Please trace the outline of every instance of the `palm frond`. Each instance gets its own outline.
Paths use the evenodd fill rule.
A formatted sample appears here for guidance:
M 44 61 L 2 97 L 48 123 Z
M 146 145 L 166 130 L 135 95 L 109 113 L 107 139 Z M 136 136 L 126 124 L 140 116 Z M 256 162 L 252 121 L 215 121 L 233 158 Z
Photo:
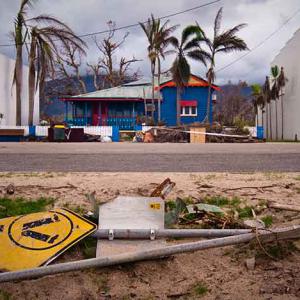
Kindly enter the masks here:
M 36 17 L 26 20 L 27 21 L 32 22 L 32 21 L 38 24 L 40 23 L 44 23 L 49 24 L 58 25 L 70 31 L 72 31 L 72 30 L 67 24 L 52 16 L 44 14 L 43 14 Z
M 223 7 L 221 7 L 218 12 L 215 19 L 214 24 L 214 37 L 218 36 L 220 30 L 221 24 L 222 19 Z
M 278 79 L 276 78 L 278 77 L 280 73 L 279 71 L 279 67 L 276 65 L 274 66 L 272 66 L 271 69 L 271 74 L 274 79 Z
M 190 25 L 190 26 L 185 27 L 183 31 L 182 32 L 181 43 L 182 47 L 188 40 L 192 35 L 196 35 L 199 34 L 199 30 L 198 26 L 194 25 Z
M 207 61 L 210 60 L 210 55 L 206 52 L 205 51 L 200 49 L 196 49 L 196 50 L 189 51 L 187 54 L 188 57 L 193 59 L 194 60 L 199 61 L 205 65 L 205 66 L 207 65 Z

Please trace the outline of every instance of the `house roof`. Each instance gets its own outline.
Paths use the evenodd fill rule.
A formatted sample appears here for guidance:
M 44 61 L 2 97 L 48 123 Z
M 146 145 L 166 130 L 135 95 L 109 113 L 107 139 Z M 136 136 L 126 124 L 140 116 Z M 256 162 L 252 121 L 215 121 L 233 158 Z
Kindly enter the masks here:
M 192 74 L 187 85 L 189 87 L 208 87 L 209 85 L 209 83 L 204 79 L 198 76 Z M 167 81 L 166 81 L 160 85 L 160 89 L 162 89 L 166 87 L 175 87 L 176 85 L 172 79 L 171 78 Z M 220 88 L 216 85 L 211 85 L 211 87 L 215 90 L 220 91 Z
M 84 100 L 91 101 L 95 100 L 100 101 L 110 100 L 111 101 L 120 101 L 124 100 L 131 101 L 142 101 L 145 99 L 152 99 L 152 85 L 151 78 L 145 78 L 129 83 L 123 84 L 123 85 L 107 89 L 101 90 L 96 91 L 84 94 L 68 97 L 63 98 L 62 100 L 67 101 L 80 101 Z M 190 80 L 188 86 L 200 86 L 207 87 L 208 83 L 203 78 L 192 75 Z M 175 87 L 175 84 L 170 76 L 162 76 L 161 81 L 160 89 L 167 87 Z M 158 99 L 158 89 L 157 87 L 154 94 L 155 99 Z M 155 86 L 158 86 L 157 77 L 155 80 Z M 217 90 L 220 89 L 216 86 L 211 86 Z

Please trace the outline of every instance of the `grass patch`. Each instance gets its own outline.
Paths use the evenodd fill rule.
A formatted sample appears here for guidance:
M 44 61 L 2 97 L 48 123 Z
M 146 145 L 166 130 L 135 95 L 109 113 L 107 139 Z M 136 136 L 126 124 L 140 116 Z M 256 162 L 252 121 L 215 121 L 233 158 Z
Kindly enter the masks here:
M 206 285 L 202 282 L 198 283 L 194 286 L 194 292 L 197 296 L 201 297 L 205 295 L 208 291 L 208 289 Z
M 266 216 L 261 218 L 261 219 L 264 223 L 267 228 L 271 226 L 273 223 L 273 217 L 270 215 Z
M 167 201 L 165 204 L 166 211 L 174 210 L 176 207 L 176 202 L 174 201 Z
M 11 199 L 6 197 L 2 197 L 4 198 L 0 198 L 0 218 L 4 218 L 14 216 L 22 215 L 39 212 L 44 211 L 46 210 L 47 206 L 53 205 L 55 201 L 55 199 L 42 197 L 37 199 L 38 200 L 28 200 L 24 198 L 20 197 L 20 198 Z
M 206 197 L 204 200 L 204 202 L 211 205 L 222 206 L 228 205 L 230 202 L 230 201 L 227 197 L 219 196 L 213 196 L 211 197 Z
M 0 300 L 8 300 L 12 299 L 12 298 L 11 294 L 5 291 L 1 290 L 0 291 Z
M 96 257 L 96 251 L 97 243 L 97 239 L 90 237 L 86 237 L 88 238 L 83 239 L 79 244 L 80 249 L 85 259 L 94 258 Z
M 294 178 L 295 180 L 300 181 L 300 175 L 299 175 Z
M 243 219 L 245 218 L 249 218 L 253 217 L 252 211 L 253 207 L 251 206 L 246 206 L 243 208 L 238 207 L 237 209 L 238 215 L 239 213 L 239 218 Z
M 298 250 L 294 244 L 290 241 L 280 241 L 282 242 L 265 244 L 264 247 L 267 253 L 273 257 L 274 258 L 279 260 L 284 259 L 290 255 L 294 252 L 298 251 Z M 257 256 L 261 258 L 268 258 L 266 254 L 259 248 L 258 251 Z

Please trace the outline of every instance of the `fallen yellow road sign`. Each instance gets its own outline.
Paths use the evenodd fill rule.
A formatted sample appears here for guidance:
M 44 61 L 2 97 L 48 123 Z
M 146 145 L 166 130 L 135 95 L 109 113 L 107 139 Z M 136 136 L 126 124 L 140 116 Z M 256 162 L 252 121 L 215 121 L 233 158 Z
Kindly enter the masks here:
M 26 269 L 46 265 L 55 259 L 59 255 L 82 239 L 89 235 L 97 229 L 96 225 L 71 211 L 66 209 L 55 209 L 50 211 L 0 219 L 0 270 L 5 270 L 10 271 Z

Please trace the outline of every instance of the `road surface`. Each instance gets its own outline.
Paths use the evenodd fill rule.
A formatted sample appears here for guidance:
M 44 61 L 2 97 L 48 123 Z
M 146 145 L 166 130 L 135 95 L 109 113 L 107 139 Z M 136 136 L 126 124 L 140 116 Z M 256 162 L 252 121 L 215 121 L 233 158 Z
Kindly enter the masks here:
M 237 144 L 143 144 L 121 143 L 71 143 L 67 144 L 51 143 L 0 143 L 0 171 L 18 171 L 23 172 L 44 171 L 105 172 L 253 172 L 257 171 L 268 172 L 282 171 L 287 172 L 300 172 L 300 143 Z

